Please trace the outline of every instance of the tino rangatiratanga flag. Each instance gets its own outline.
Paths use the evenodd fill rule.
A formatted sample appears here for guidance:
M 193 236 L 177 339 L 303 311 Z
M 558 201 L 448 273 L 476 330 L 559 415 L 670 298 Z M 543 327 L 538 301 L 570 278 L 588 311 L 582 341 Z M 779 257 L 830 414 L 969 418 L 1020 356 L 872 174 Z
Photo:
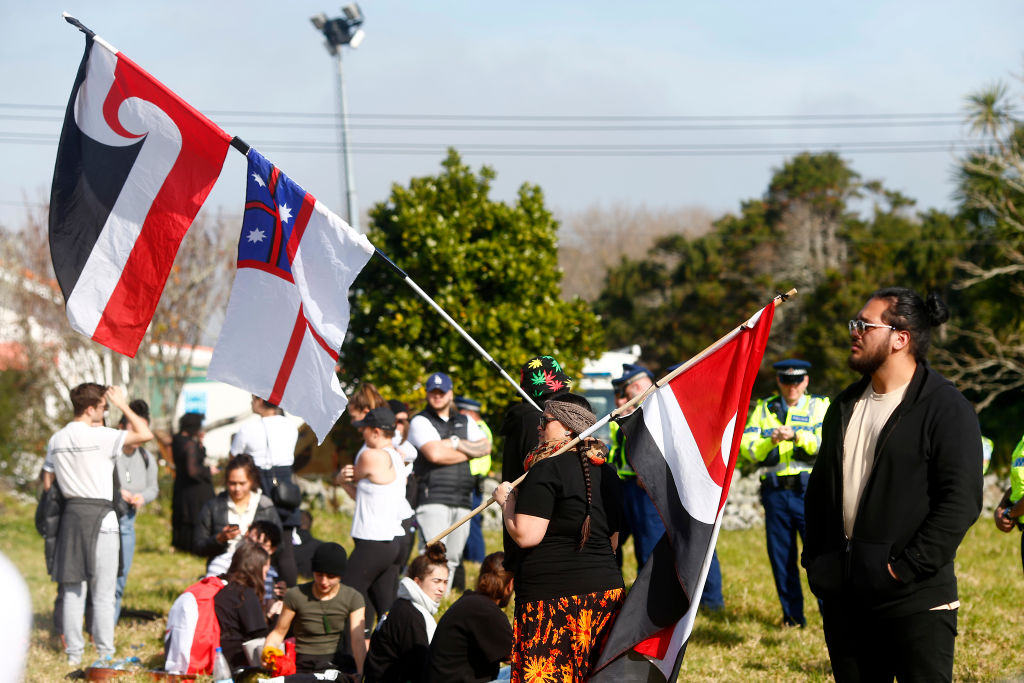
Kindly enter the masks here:
M 49 233 L 52 264 L 65 301 L 71 328 L 116 351 L 134 357 L 150 323 L 181 242 L 220 173 L 231 138 L 226 133 L 105 41 L 87 32 L 85 50 L 68 103 L 55 166 L 50 202 Z
M 752 388 L 761 362 L 774 313 L 772 303 L 718 343 L 716 348 L 651 394 L 635 412 L 619 421 L 624 434 L 627 459 L 665 522 L 666 533 L 638 575 L 611 630 L 591 680 L 597 683 L 623 682 L 676 681 L 714 549 L 736 461 Z
M 348 293 L 353 281 L 375 251 L 372 244 L 253 149 L 248 150 L 247 194 L 238 250 L 237 270 L 223 326 L 206 377 L 240 387 L 304 419 L 322 442 L 347 404 L 336 374 L 337 355 L 345 339 L 350 315 Z

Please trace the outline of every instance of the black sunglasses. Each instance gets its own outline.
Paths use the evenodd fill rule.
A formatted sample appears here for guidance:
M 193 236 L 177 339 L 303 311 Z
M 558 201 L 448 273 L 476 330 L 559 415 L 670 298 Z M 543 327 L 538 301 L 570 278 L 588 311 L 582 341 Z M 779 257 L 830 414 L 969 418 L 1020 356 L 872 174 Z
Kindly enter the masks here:
M 551 422 L 557 421 L 557 418 L 551 417 L 547 415 L 542 414 L 540 417 L 539 426 L 542 430 Z

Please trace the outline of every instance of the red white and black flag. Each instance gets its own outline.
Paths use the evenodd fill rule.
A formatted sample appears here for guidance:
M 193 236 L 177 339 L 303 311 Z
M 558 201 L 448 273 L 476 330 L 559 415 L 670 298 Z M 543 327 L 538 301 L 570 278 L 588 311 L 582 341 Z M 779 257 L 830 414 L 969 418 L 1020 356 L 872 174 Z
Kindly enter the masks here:
M 598 683 L 632 681 L 676 681 L 691 630 L 715 544 L 735 464 L 754 380 L 761 362 L 771 325 L 775 304 L 771 304 L 718 343 L 714 349 L 650 395 L 636 412 L 619 421 L 625 436 L 627 458 L 664 520 L 667 532 L 641 570 L 618 615 L 590 680 Z
M 99 343 L 128 356 L 134 356 L 149 325 L 181 242 L 220 173 L 231 137 L 98 36 L 87 32 L 85 50 L 66 111 L 54 172 L 50 204 L 49 231 L 52 264 L 64 297 L 71 326 Z

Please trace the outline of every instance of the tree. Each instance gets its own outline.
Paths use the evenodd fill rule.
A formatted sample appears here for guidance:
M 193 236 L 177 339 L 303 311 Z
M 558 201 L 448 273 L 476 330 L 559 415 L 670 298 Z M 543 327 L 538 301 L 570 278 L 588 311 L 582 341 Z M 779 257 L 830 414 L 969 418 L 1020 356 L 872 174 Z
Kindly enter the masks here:
M 778 309 L 767 355 L 772 358 L 793 347 L 796 331 L 803 320 L 804 296 L 822 280 L 826 271 L 846 261 L 846 236 L 854 220 L 847 203 L 860 193 L 859 177 L 838 155 L 832 154 L 800 154 L 775 171 L 764 197 L 744 202 L 738 214 L 728 214 L 716 220 L 710 233 L 694 238 L 679 234 L 660 239 L 644 259 L 623 261 L 609 273 L 605 290 L 594 306 L 608 320 L 608 335 L 611 345 L 640 344 L 646 361 L 658 370 L 690 357 L 770 300 L 775 293 L 797 287 L 802 295 Z
M 615 345 L 641 343 L 645 361 L 659 370 L 692 356 L 770 299 L 775 292 L 797 287 L 799 295 L 777 309 L 765 361 L 791 356 L 806 358 L 814 364 L 813 392 L 827 394 L 837 392 L 853 378 L 845 363 L 848 348 L 846 324 L 874 289 L 895 283 L 923 290 L 946 288 L 953 275 L 953 265 L 963 248 L 964 222 L 936 211 L 913 215 L 913 200 L 890 190 L 877 181 L 865 181 L 836 154 L 798 154 L 776 170 L 763 197 L 744 202 L 739 212 L 718 218 L 709 234 L 694 239 L 679 234 L 660 239 L 644 259 L 622 261 L 609 275 L 596 308 L 607 320 L 608 341 Z M 764 372 L 756 391 L 774 391 L 773 372 Z M 854 200 L 872 200 L 872 209 L 862 214 L 851 209 Z
M 1024 121 L 1012 103 L 1010 89 L 1000 84 L 967 97 L 968 122 L 973 133 L 982 138 L 980 146 L 962 158 L 958 167 L 960 218 L 966 222 L 969 248 L 955 263 L 957 270 L 954 288 L 959 293 L 957 310 L 964 314 L 949 327 L 953 342 L 938 354 L 939 367 L 975 402 L 979 411 L 993 407 L 989 431 L 1006 430 L 1002 440 L 1011 442 L 1019 437 L 1021 413 L 1020 398 L 1024 382 L 1024 213 Z
M 601 293 L 606 273 L 623 258 L 640 259 L 660 237 L 681 234 L 694 238 L 711 230 L 712 216 L 708 211 L 698 208 L 652 210 L 645 207 L 633 207 L 617 204 L 607 208 L 596 206 L 565 216 L 559 232 L 559 262 L 563 271 L 562 294 L 567 300 L 577 295 L 588 301 L 594 301 Z
M 585 360 L 603 350 L 600 323 L 582 300 L 561 301 L 556 246 L 557 223 L 545 207 L 540 187 L 523 184 L 513 205 L 489 198 L 494 171 L 485 166 L 476 174 L 451 149 L 438 175 L 413 178 L 407 187 L 394 185 L 389 198 L 370 209 L 369 240 L 396 263 L 517 380 L 519 366 L 534 355 L 551 354 L 561 361 L 569 374 L 579 373 Z M 385 396 L 422 401 L 421 383 L 431 371 L 444 371 L 453 377 L 457 391 L 482 401 L 492 417 L 515 396 L 511 386 L 381 260 L 372 258 L 355 283 L 349 339 L 341 350 L 341 379 L 348 386 L 357 381 L 374 382 Z

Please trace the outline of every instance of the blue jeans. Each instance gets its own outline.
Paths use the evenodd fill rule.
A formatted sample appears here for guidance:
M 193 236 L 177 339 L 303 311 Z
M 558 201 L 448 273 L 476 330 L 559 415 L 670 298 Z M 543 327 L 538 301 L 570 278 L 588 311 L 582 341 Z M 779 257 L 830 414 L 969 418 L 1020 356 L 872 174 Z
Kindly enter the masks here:
M 762 487 L 761 497 L 765 512 L 765 523 L 767 550 L 778 595 L 784 616 L 801 625 L 805 624 L 803 598 L 798 563 L 797 534 L 802 541 L 805 530 L 803 493 L 792 490 Z
M 722 576 L 716 550 L 714 552 L 700 600 L 700 606 L 713 611 L 718 611 L 724 609 L 724 600 L 722 590 Z
M 122 574 L 117 577 L 115 592 L 114 624 L 118 622 L 121 611 L 122 600 L 127 576 L 132 564 L 135 545 L 135 526 L 136 510 L 132 506 L 127 513 L 118 520 L 120 529 Z
M 644 489 L 640 487 L 635 476 L 622 477 L 622 491 L 624 514 L 627 525 L 632 533 L 638 569 L 644 565 L 658 542 L 665 533 L 665 527 L 657 510 Z M 625 542 L 625 538 L 620 537 L 620 544 Z

